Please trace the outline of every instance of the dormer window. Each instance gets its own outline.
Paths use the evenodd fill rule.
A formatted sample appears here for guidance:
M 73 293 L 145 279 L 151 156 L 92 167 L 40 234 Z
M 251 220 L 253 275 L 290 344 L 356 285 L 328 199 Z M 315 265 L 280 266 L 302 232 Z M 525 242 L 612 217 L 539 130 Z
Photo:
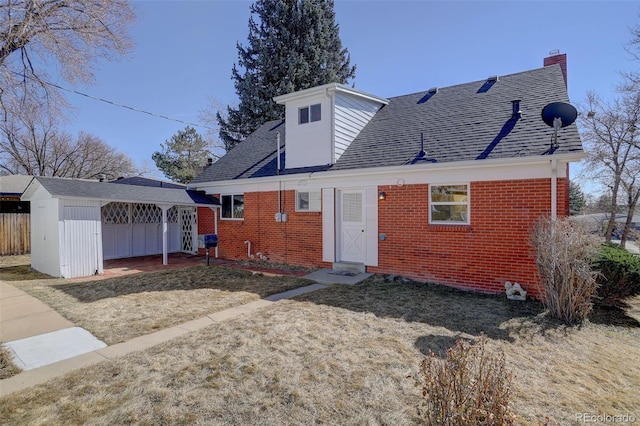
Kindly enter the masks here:
M 321 104 L 315 104 L 305 107 L 299 108 L 299 124 L 307 124 L 305 123 L 320 121 L 321 119 Z

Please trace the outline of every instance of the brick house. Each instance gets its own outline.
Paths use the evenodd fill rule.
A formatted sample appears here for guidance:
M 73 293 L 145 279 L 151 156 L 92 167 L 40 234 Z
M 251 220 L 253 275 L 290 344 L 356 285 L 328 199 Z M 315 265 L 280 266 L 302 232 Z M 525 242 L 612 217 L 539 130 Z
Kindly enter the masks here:
M 566 84 L 566 54 L 547 57 L 542 68 L 386 99 L 344 85 L 329 84 L 275 97 L 277 103 L 286 106 L 285 120 L 268 122 L 196 178 L 189 186 L 220 198 L 222 205 L 219 219 L 211 209 L 199 209 L 198 233 L 210 233 L 218 220 L 219 257 L 242 260 L 258 252 L 273 262 L 328 268 L 339 262 L 354 262 L 369 272 L 401 275 L 420 280 L 491 293 L 503 292 L 505 281 L 518 281 L 530 295 L 536 296 L 536 270 L 528 240 L 533 225 L 539 218 L 569 214 L 569 164 L 585 156 L 575 123 L 559 130 L 556 141 L 553 130 L 541 120 L 541 110 L 551 102 L 569 102 Z

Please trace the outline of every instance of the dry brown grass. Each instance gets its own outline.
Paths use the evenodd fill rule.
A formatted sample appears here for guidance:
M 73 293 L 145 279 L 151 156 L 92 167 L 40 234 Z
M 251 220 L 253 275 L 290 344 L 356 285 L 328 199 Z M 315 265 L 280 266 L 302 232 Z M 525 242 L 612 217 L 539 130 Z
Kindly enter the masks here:
M 81 282 L 56 279 L 32 271 L 25 265 L 1 267 L 2 279 L 43 301 L 76 325 L 84 328 L 109 345 L 166 328 L 219 311 L 244 304 L 267 296 L 310 284 L 308 280 L 296 277 L 271 277 L 231 268 L 199 266 L 150 273 L 126 275 L 118 278 L 95 280 L 88 278 Z
M 11 377 L 17 374 L 21 371 L 13 362 L 13 357 L 9 350 L 4 347 L 0 341 L 0 380 L 6 378 Z
M 537 424 L 548 416 L 558 424 L 576 424 L 576 413 L 639 414 L 637 391 L 640 386 L 640 297 L 630 301 L 630 310 L 606 315 L 573 329 L 548 318 L 538 303 L 513 303 L 497 297 L 469 294 L 430 285 L 386 283 L 374 278 L 356 286 L 335 286 L 271 305 L 250 315 L 239 317 L 140 352 L 78 371 L 33 388 L 0 398 L 0 416 L 5 424 L 265 424 L 414 424 L 421 393 L 406 376 L 417 373 L 420 361 L 429 350 L 442 354 L 460 338 L 474 340 L 483 332 L 488 336 L 487 351 L 503 351 L 515 377 L 513 405 L 519 424 Z

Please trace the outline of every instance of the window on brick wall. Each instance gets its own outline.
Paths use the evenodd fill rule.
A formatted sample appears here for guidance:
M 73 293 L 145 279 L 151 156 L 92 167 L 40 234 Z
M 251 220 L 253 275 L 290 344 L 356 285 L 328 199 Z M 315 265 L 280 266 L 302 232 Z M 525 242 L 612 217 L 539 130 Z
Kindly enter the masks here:
M 430 207 L 429 212 L 429 223 L 436 224 L 469 224 L 469 184 L 457 184 L 455 185 L 430 185 L 429 200 Z
M 238 194 L 236 195 L 222 195 L 221 200 L 222 204 L 221 213 L 221 219 L 244 219 L 244 194 Z
M 321 193 L 318 189 L 318 191 L 296 191 L 296 212 L 321 212 Z

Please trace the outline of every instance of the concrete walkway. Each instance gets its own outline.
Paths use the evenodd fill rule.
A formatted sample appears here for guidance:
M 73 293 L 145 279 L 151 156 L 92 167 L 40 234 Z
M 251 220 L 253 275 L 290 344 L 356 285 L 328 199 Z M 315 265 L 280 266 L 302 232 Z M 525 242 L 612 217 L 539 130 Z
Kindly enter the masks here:
M 75 325 L 63 317 L 48 306 L 37 299 L 18 289 L 4 282 L 0 281 L 0 342 L 8 342 L 56 331 L 74 326 Z
M 248 314 L 278 301 L 327 287 L 319 282 L 326 284 L 334 283 L 353 284 L 367 278 L 370 274 L 346 277 L 334 274 L 328 270 L 320 270 L 306 276 L 317 283 L 274 295 L 240 306 L 224 310 L 147 335 L 142 336 L 108 347 L 82 328 L 77 327 L 37 299 L 10 285 L 0 281 L 0 321 L 1 329 L 0 340 L 15 353 L 17 363 L 25 369 L 20 374 L 0 381 L 0 396 L 2 396 L 40 384 L 71 371 L 146 349 L 213 324 Z

